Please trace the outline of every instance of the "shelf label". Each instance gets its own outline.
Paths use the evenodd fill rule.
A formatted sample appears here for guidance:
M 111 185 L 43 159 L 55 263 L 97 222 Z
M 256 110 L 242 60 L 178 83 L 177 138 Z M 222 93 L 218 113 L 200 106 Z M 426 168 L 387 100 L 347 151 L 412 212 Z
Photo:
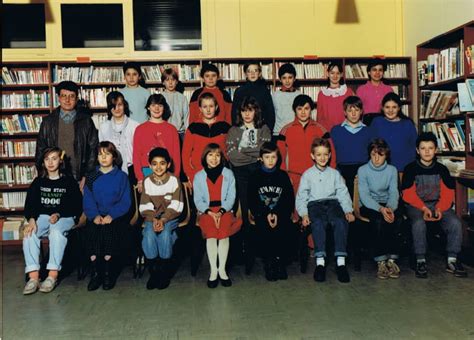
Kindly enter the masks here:
M 374 58 L 385 59 L 385 55 L 373 55 L 372 57 Z
M 77 57 L 76 60 L 77 63 L 90 63 L 91 59 L 90 61 L 90 57 Z
M 303 58 L 306 59 L 317 59 L 320 58 L 316 55 L 304 55 Z

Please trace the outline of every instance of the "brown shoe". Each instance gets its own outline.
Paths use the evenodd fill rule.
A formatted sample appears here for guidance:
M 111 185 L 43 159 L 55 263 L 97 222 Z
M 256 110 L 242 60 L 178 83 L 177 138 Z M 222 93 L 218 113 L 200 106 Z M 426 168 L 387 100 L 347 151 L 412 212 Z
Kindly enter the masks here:
M 400 269 L 396 262 L 393 260 L 388 260 L 386 266 L 388 270 L 388 274 L 389 278 L 396 279 L 398 279 L 400 276 Z

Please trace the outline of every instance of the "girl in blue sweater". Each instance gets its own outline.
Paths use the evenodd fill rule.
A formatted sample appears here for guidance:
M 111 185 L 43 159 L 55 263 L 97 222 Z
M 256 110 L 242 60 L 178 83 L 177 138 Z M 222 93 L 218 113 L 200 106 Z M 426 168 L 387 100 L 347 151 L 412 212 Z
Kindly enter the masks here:
M 374 138 L 380 138 L 385 140 L 388 144 L 391 150 L 391 164 L 395 166 L 399 172 L 403 172 L 406 165 L 414 161 L 416 157 L 416 146 L 417 132 L 413 121 L 402 112 L 401 108 L 402 104 L 399 96 L 394 93 L 387 93 L 382 100 L 382 110 L 383 116 L 374 118 L 370 126 Z
M 98 157 L 99 167 L 93 172 L 87 176 L 83 202 L 84 212 L 87 218 L 87 224 L 89 253 L 92 266 L 91 280 L 88 285 L 88 291 L 96 290 L 102 285 L 105 290 L 112 289 L 116 283 L 111 271 L 111 261 L 118 253 L 120 230 L 128 224 L 128 214 L 131 204 L 130 186 L 127 174 L 117 166 L 119 155 L 114 144 L 107 141 L 99 142 L 98 151 Z
M 398 278 L 400 274 L 400 270 L 396 262 L 398 255 L 398 241 L 397 237 L 401 221 L 400 214 L 398 207 L 399 198 L 397 169 L 393 166 L 388 164 L 386 160 L 390 158 L 390 149 L 386 142 L 382 139 L 375 139 L 369 146 L 370 161 L 366 164 L 359 168 L 358 172 L 359 188 L 358 186 L 361 205 L 361 214 L 369 218 L 371 234 L 372 246 L 374 250 L 374 259 L 378 265 L 378 269 L 377 276 L 379 279 Z

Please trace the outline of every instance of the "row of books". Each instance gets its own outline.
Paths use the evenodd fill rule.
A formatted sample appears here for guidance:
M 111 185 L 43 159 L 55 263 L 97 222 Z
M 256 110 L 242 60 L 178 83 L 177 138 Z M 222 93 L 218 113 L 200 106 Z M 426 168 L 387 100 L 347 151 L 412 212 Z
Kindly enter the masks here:
M 408 86 L 400 84 L 398 85 L 391 85 L 393 92 L 399 95 L 401 100 L 408 100 L 409 98 L 409 91 Z
M 459 107 L 458 93 L 455 91 L 439 91 L 421 90 L 420 111 L 420 118 L 443 118 L 450 115 L 460 114 Z
M 459 77 L 464 75 L 464 43 L 461 39 L 457 47 L 452 47 L 441 50 L 439 52 L 428 55 L 426 60 L 418 61 L 417 66 L 419 85 L 422 86 L 429 84 L 433 84 L 455 78 Z
M 161 77 L 164 70 L 171 68 L 178 74 L 180 81 L 200 81 L 200 65 L 190 64 L 163 64 L 165 65 L 141 66 L 142 71 L 145 81 L 156 82 L 161 82 Z
M 472 45 L 466 46 L 465 53 L 464 52 L 468 66 L 467 72 L 470 74 L 474 74 L 474 44 Z
M 34 133 L 39 132 L 39 130 L 43 117 L 39 115 L 30 115 L 32 114 L 25 115 L 21 115 L 15 114 L 9 117 L 8 116 L 1 118 L 1 122 L 0 133 L 8 134 L 23 133 Z
M 2 69 L 2 84 L 12 85 L 21 84 L 49 84 L 49 73 L 47 69 L 10 69 L 4 66 Z
M 26 191 L 22 191 L 24 192 L 5 192 L 1 193 L 0 200 L 0 208 L 7 209 L 14 209 L 23 208 L 25 203 L 26 197 Z
M 23 165 L 5 164 L 0 165 L 0 185 L 15 185 L 30 184 L 34 179 L 37 175 L 37 170 L 35 165 Z
M 222 80 L 229 81 L 242 81 L 246 79 L 246 76 L 244 70 L 244 64 L 232 63 L 229 64 L 225 63 L 213 63 L 219 70 L 220 76 Z M 264 79 L 273 79 L 273 64 L 261 64 L 262 71 L 261 74 Z
M 0 157 L 6 158 L 23 157 L 34 157 L 36 149 L 36 140 L 26 141 L 20 141 L 2 140 L 0 143 Z
M 465 157 L 451 156 L 437 156 L 437 161 L 447 167 L 452 177 L 453 176 L 457 176 L 461 175 L 464 170 L 465 172 L 466 161 Z
M 62 67 L 56 64 L 53 70 L 53 82 L 58 83 L 62 81 L 73 81 L 77 83 L 82 83 L 86 84 L 91 83 L 99 83 L 120 82 L 124 82 L 124 77 L 122 67 L 96 67 L 92 65 L 88 67 Z
M 361 64 L 355 63 L 357 64 L 347 65 L 345 67 L 345 76 L 347 79 L 362 78 L 368 79 L 367 64 Z M 384 78 L 407 78 L 407 64 L 387 64 L 386 69 L 384 73 Z
M 464 127 L 465 123 L 464 120 L 456 120 L 453 122 L 431 122 L 423 124 L 423 132 L 432 132 L 437 138 L 439 151 L 443 152 L 448 151 L 465 151 L 465 138 Z
M 49 93 L 44 91 L 40 92 L 31 90 L 27 93 L 17 93 L 13 92 L 8 94 L 2 93 L 2 109 L 10 109 L 33 108 L 48 108 L 50 104 L 49 99 Z

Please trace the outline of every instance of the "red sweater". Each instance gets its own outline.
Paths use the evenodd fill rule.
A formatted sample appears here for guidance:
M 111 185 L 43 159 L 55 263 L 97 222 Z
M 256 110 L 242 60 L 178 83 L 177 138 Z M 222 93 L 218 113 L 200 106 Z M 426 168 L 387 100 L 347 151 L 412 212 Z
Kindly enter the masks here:
M 185 133 L 182 153 L 183 169 L 190 182 L 192 183 L 195 174 L 203 168 L 201 162 L 202 153 L 207 145 L 211 143 L 217 143 L 225 153 L 225 144 L 227 133 L 230 127 L 230 125 L 225 122 L 215 122 L 212 126 L 202 122 L 200 123 L 191 123 Z
M 133 143 L 133 163 L 135 175 L 139 181 L 143 180 L 144 178 L 142 171 L 142 167 L 149 167 L 148 158 L 149 152 L 156 147 L 162 147 L 167 149 L 173 162 L 175 176 L 179 178 L 181 164 L 180 161 L 180 144 L 177 129 L 169 123 L 165 121 L 161 123 L 155 123 L 148 121 L 136 127 Z
M 232 101 L 230 96 L 228 92 L 217 87 L 211 88 L 202 87 L 194 91 L 190 101 L 189 112 L 189 124 L 196 122 L 198 123 L 202 122 L 202 118 L 200 117 L 199 102 L 198 100 L 201 95 L 205 93 L 209 93 L 213 94 L 217 101 L 219 109 L 219 113 L 216 118 L 217 121 L 224 121 L 231 125 L 231 119 Z
M 281 168 L 295 174 L 302 175 L 304 171 L 311 167 L 314 163 L 311 157 L 311 147 L 312 143 L 315 138 L 321 138 L 329 135 L 328 131 L 320 124 L 312 120 L 304 127 L 303 127 L 296 118 L 292 123 L 286 125 L 280 132 L 277 143 L 282 157 L 282 163 Z M 331 153 L 330 166 L 334 168 L 336 167 L 336 158 L 335 149 L 331 139 L 330 141 L 331 147 Z
M 317 122 L 327 129 L 329 131 L 331 131 L 332 127 L 341 124 L 345 119 L 345 113 L 343 107 L 343 102 L 345 99 L 353 94 L 352 90 L 348 88 L 344 95 L 334 97 L 330 95 L 329 96 L 325 95 L 322 91 L 319 92 L 317 100 Z

